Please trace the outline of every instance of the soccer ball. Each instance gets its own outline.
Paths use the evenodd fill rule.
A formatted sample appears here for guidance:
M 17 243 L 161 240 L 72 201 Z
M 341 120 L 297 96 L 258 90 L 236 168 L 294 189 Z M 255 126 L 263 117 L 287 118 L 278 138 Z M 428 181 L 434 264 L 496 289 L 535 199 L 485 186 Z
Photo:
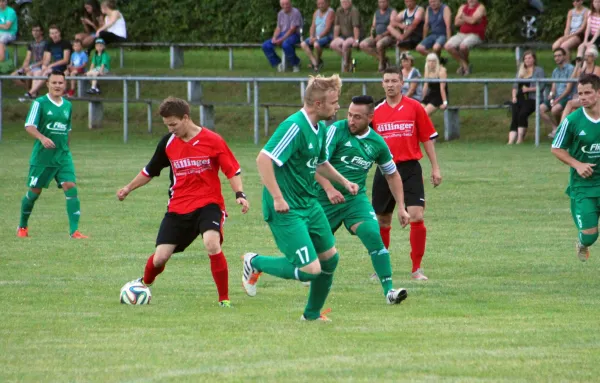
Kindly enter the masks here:
M 129 282 L 123 286 L 120 292 L 120 303 L 130 305 L 142 305 L 149 304 L 151 300 L 152 295 L 150 289 L 146 286 L 140 281 L 136 280 L 136 281 Z

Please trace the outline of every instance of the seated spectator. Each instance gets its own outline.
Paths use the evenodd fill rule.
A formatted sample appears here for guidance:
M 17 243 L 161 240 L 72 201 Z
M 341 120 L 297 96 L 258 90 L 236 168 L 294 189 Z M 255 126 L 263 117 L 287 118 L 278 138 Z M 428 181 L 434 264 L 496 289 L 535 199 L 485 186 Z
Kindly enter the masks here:
M 89 70 L 86 75 L 92 78 L 91 87 L 87 92 L 89 94 L 97 95 L 101 93 L 97 85 L 97 77 L 105 75 L 109 73 L 110 69 L 110 57 L 105 49 L 105 43 L 103 39 L 99 38 L 95 42 L 95 51 L 91 58 L 91 64 Z
M 567 103 L 571 98 L 573 85 L 571 83 L 553 82 L 549 93 L 547 99 L 540 104 L 540 117 L 553 128 L 548 137 L 554 138 L 560 118 Z M 558 66 L 553 70 L 551 78 L 555 79 L 570 79 L 573 73 L 574 67 L 568 61 L 567 53 L 563 48 L 559 47 L 553 51 L 555 62 Z
M 592 0 L 592 4 L 591 9 L 588 13 L 585 31 L 583 37 L 583 42 L 579 45 L 577 53 L 577 59 L 580 59 L 585 53 L 586 49 L 593 46 L 598 47 L 600 43 L 599 35 L 600 33 L 600 0 Z
M 450 8 L 439 0 L 429 0 L 429 5 L 426 10 L 423 31 L 424 38 L 415 49 L 425 57 L 432 49 L 440 58 L 442 49 L 451 36 L 451 12 Z
M 536 105 L 536 88 L 534 83 L 525 84 L 523 83 L 515 83 L 512 92 L 512 118 L 508 140 L 509 145 L 516 143 L 521 144 L 525 137 L 528 126 L 528 117 L 535 111 Z M 537 66 L 536 54 L 531 51 L 526 51 L 523 55 L 523 61 L 518 71 L 517 76 L 518 79 L 529 79 L 544 78 L 545 74 L 543 68 Z
M 445 110 L 448 105 L 448 88 L 447 83 L 442 81 L 443 82 L 425 82 L 423 88 L 423 93 L 424 97 L 421 103 L 425 109 L 428 115 L 432 115 L 437 109 Z M 443 80 L 447 79 L 447 72 L 445 67 L 441 65 L 439 57 L 434 53 L 430 53 L 426 58 L 426 62 L 424 70 L 424 79 L 436 79 Z
M 46 44 L 43 60 L 42 69 L 39 75 L 43 76 L 47 76 L 55 70 L 64 72 L 70 62 L 70 58 L 72 49 L 70 43 L 62 39 L 60 29 L 55 25 L 51 25 L 49 28 L 49 35 L 50 39 Z M 37 97 L 38 92 L 45 84 L 47 80 L 41 79 L 43 80 L 33 80 L 30 90 L 25 94 L 25 98 L 33 98 Z
M 582 43 L 587 24 L 587 19 L 589 11 L 586 7 L 583 6 L 583 0 L 574 0 L 573 2 L 574 8 L 570 10 L 567 15 L 566 24 L 564 32 L 564 35 L 557 39 L 553 44 L 552 48 L 554 52 L 558 48 L 563 48 L 567 53 L 568 58 L 570 54 L 570 50 L 577 47 Z
M 387 66 L 387 59 L 385 55 L 385 50 L 394 43 L 394 39 L 391 37 L 387 27 L 389 26 L 392 15 L 395 11 L 393 8 L 389 7 L 389 0 L 378 0 L 378 10 L 375 12 L 371 28 L 370 36 L 364 39 L 359 45 L 361 50 L 370 55 L 376 58 L 379 62 L 378 71 L 383 72 Z
M 27 53 L 22 65 L 19 69 L 12 73 L 12 75 L 27 76 L 36 76 L 41 74 L 42 68 L 43 58 L 46 46 L 46 42 L 44 39 L 42 27 L 38 24 L 34 24 L 32 27 L 32 35 L 34 40 L 27 45 Z M 30 81 L 19 80 L 15 80 L 16 84 L 24 87 L 28 90 L 31 86 Z
M 406 8 L 404 11 L 398 13 L 393 16 L 387 29 L 391 36 L 396 39 L 396 45 L 403 51 L 415 49 L 423 37 L 423 31 L 424 11 L 423 7 L 417 5 L 416 0 L 404 0 Z
M 101 4 L 101 11 L 105 16 L 104 25 L 96 30 L 96 37 L 102 39 L 107 44 L 125 42 L 127 38 L 126 23 L 124 18 L 120 11 L 116 10 L 116 4 L 115 0 L 103 0 Z
M 336 10 L 334 31 L 333 40 L 330 45 L 332 49 L 342 55 L 344 65 L 343 70 L 349 72 L 354 71 L 355 67 L 354 61 L 351 56 L 352 48 L 358 48 L 360 39 L 360 13 L 357 8 L 353 6 L 351 0 L 340 0 L 340 7 Z
M 73 51 L 71 55 L 71 59 L 70 63 L 65 72 L 65 76 L 77 76 L 85 73 L 85 68 L 87 64 L 88 60 L 88 56 L 86 52 L 82 50 L 83 48 L 82 42 L 79 40 L 75 40 L 73 43 Z M 67 91 L 67 96 L 72 98 L 75 94 L 76 86 L 76 80 L 72 79 L 70 83 L 71 89 Z
M 273 68 L 277 68 L 278 72 L 283 72 L 285 68 L 282 63 L 280 58 L 275 51 L 275 46 L 282 46 L 283 51 L 286 58 L 287 65 L 291 65 L 294 72 L 300 72 L 300 61 L 295 52 L 295 45 L 300 42 L 300 30 L 303 24 L 302 15 L 298 9 L 292 7 L 291 0 L 280 0 L 281 9 L 278 14 L 277 19 L 277 25 L 271 39 L 264 42 L 262 46 L 263 51 Z
M 453 58 L 454 58 L 460 63 L 456 74 L 465 75 L 469 75 L 472 70 L 469 60 L 469 50 L 484 41 L 487 22 L 486 7 L 477 0 L 467 0 L 466 4 L 461 5 L 455 18 L 455 25 L 460 28 L 458 33 L 450 38 L 446 43 L 445 48 Z
M 335 13 L 331 7 L 330 9 L 328 0 L 317 0 L 317 9 L 313 15 L 313 19 L 310 30 L 310 37 L 301 43 L 302 48 L 308 56 L 311 63 L 309 65 L 316 73 L 323 67 L 323 62 L 321 59 L 322 49 L 331 43 L 333 36 L 333 26 L 335 19 Z M 315 56 L 311 50 L 314 46 Z
M 600 66 L 595 65 L 595 61 L 598 56 L 598 51 L 596 47 L 592 46 L 585 51 L 583 63 L 579 59 L 577 62 L 571 78 L 573 79 L 577 79 L 584 74 L 594 74 L 600 77 Z M 578 97 L 576 84 L 572 83 L 573 94 L 571 100 L 566 103 L 561 117 L 561 121 L 565 119 L 570 113 L 580 107 L 582 107 Z
M 400 55 L 402 71 L 402 76 L 404 80 L 415 80 L 421 78 L 421 74 L 418 69 L 414 67 L 414 60 L 413 56 L 405 52 Z M 402 94 L 407 97 L 412 98 L 420 102 L 422 99 L 422 83 L 404 81 L 402 88 Z
M 6 49 L 6 45 L 16 39 L 18 27 L 17 15 L 13 8 L 8 6 L 8 0 L 0 0 L 0 62 L 5 60 L 7 58 Z
M 104 17 L 97 0 L 86 0 L 84 4 L 84 16 L 80 19 L 85 31 L 75 35 L 75 40 L 81 40 L 84 47 L 87 47 L 93 44 L 96 37 L 97 30 L 104 25 Z

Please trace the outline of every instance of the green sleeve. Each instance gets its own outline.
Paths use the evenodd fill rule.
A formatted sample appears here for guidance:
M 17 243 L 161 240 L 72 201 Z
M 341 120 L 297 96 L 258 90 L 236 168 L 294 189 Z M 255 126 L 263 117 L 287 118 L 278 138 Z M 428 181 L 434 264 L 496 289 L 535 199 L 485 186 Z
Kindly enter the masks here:
M 571 123 L 567 117 L 563 120 L 558 129 L 554 139 L 552 143 L 552 148 L 556 148 L 568 150 L 573 142 L 573 123 Z
M 278 127 L 262 150 L 262 152 L 268 155 L 278 166 L 282 166 L 292 156 L 299 146 L 299 142 L 301 139 L 300 128 L 296 123 L 289 121 L 283 121 Z
M 41 110 L 42 106 L 41 105 L 38 101 L 33 101 L 31 105 L 28 113 L 26 118 L 25 127 L 32 126 L 38 128 L 39 120 L 40 122 Z

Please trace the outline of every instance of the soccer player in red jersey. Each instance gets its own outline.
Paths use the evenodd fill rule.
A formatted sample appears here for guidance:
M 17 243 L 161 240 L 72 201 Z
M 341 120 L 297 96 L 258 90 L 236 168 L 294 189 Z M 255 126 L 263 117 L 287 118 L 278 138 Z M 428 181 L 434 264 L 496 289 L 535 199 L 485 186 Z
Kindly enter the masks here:
M 229 180 L 231 187 L 235 193 L 236 203 L 242 206 L 242 213 L 246 213 L 250 206 L 243 191 L 239 164 L 223 139 L 217 134 L 194 124 L 190 117 L 190 106 L 182 99 L 170 97 L 161 102 L 159 113 L 170 132 L 161 139 L 151 160 L 146 166 L 132 181 L 117 192 L 117 197 L 121 202 L 134 190 L 149 183 L 153 177 L 159 176 L 163 168 L 170 167 L 170 181 L 168 209 L 163 219 L 157 236 L 155 253 L 150 256 L 146 264 L 143 277 L 137 280 L 145 285 L 150 286 L 158 275 L 163 271 L 168 260 L 174 253 L 182 252 L 200 235 L 209 254 L 212 274 L 218 291 L 220 306 L 230 307 L 228 292 L 228 271 L 227 262 L 221 248 L 223 237 L 222 227 L 227 216 L 218 173 L 220 169 Z
M 438 135 L 433 126 L 432 122 L 419 102 L 407 97 L 402 97 L 403 74 L 398 68 L 390 67 L 384 71 L 382 84 L 386 94 L 386 99 L 376 106 L 372 123 L 373 128 L 384 138 L 389 147 L 403 182 L 405 204 L 410 217 L 410 236 L 412 268 L 412 279 L 419 280 L 428 280 L 421 268 L 421 261 L 425 252 L 426 238 L 426 228 L 423 221 L 423 215 L 425 203 L 424 186 L 422 171 L 419 161 L 423 156 L 420 147 L 421 142 L 432 166 L 431 181 L 434 187 L 439 186 L 442 180 L 433 141 Z M 396 202 L 384 176 L 378 168 L 373 181 L 372 202 L 380 227 L 380 233 L 385 246 L 389 249 L 392 217 Z

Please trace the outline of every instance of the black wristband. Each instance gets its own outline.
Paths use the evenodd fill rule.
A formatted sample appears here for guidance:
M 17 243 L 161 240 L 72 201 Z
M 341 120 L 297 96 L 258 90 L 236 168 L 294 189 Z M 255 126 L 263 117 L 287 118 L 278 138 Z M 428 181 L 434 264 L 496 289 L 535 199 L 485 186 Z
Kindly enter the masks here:
M 243 199 L 247 199 L 246 195 L 243 191 L 240 191 L 236 192 L 236 199 L 243 198 Z

